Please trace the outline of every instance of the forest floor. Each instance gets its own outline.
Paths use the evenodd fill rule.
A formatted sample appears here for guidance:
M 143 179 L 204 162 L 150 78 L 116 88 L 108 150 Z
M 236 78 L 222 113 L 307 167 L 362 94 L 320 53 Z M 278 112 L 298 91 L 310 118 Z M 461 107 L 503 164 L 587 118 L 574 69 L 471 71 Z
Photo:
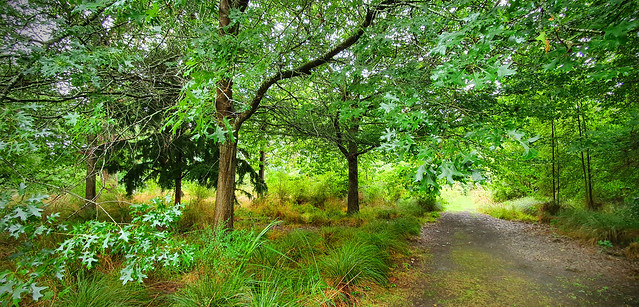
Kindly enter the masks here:
M 407 305 L 422 306 L 634 306 L 639 306 L 639 264 L 605 252 L 599 247 L 588 245 L 556 234 L 550 226 L 500 220 L 480 213 L 458 212 L 444 212 L 438 222 L 425 225 L 417 245 L 422 257 L 414 256 L 411 266 L 419 270 L 418 277 L 398 283 L 397 287 L 410 294 L 411 300 Z

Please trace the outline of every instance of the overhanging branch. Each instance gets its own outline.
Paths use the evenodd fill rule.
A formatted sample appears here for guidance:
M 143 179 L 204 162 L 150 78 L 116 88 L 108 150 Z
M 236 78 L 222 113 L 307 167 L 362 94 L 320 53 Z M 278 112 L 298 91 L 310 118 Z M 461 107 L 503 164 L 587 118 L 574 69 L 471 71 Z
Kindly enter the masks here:
M 235 122 L 234 127 L 237 132 L 242 124 L 256 112 L 265 95 L 272 85 L 282 80 L 293 78 L 298 76 L 311 74 L 312 70 L 332 60 L 336 55 L 354 45 L 365 33 L 365 29 L 369 27 L 379 12 L 389 8 L 398 2 L 397 0 L 387 0 L 367 11 L 365 19 L 359 26 L 356 32 L 341 43 L 321 56 L 297 67 L 289 70 L 279 72 L 266 79 L 260 86 L 250 103 L 250 107 L 245 111 L 239 114 Z

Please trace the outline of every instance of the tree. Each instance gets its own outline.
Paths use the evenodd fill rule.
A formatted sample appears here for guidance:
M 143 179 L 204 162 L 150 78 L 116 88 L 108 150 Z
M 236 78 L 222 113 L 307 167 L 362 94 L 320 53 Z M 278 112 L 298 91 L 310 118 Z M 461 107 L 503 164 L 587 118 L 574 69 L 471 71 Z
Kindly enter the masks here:
M 352 46 L 364 35 L 365 31 L 381 13 L 398 5 L 399 1 L 387 0 L 375 5 L 367 6 L 353 2 L 327 3 L 323 5 L 311 5 L 311 2 L 300 2 L 301 10 L 286 4 L 280 7 L 273 3 L 265 2 L 250 6 L 248 1 L 236 1 L 220 0 L 217 20 L 219 27 L 214 40 L 206 42 L 199 39 L 198 44 L 207 45 L 223 57 L 214 57 L 214 54 L 202 54 L 196 46 L 193 51 L 194 62 L 199 68 L 193 76 L 194 80 L 187 91 L 199 93 L 214 84 L 215 88 L 215 120 L 217 127 L 228 132 L 224 137 L 219 138 L 220 166 L 216 195 L 215 224 L 233 228 L 233 213 L 237 144 L 240 128 L 256 112 L 270 88 L 274 85 L 286 80 L 310 74 L 313 70 L 333 60 L 338 54 Z M 239 83 L 239 92 L 245 102 L 234 99 L 234 82 Z M 202 61 L 205 56 L 215 63 L 216 72 L 204 68 L 204 63 L 210 68 L 209 62 Z M 366 11 L 362 17 L 352 13 L 354 7 L 361 7 Z M 251 24 L 255 27 L 240 30 L 240 24 Z M 324 11 L 339 13 L 334 16 L 323 15 Z M 309 37 L 300 39 L 298 33 L 307 33 Z M 269 55 L 258 54 L 260 49 L 266 51 Z M 357 26 L 344 28 L 349 23 Z M 248 88 L 257 88 L 253 92 L 247 91 Z M 208 27 L 206 22 L 201 26 Z M 317 15 L 324 18 L 318 20 Z M 181 124 L 182 118 L 176 122 Z M 319 45 L 319 40 L 325 44 Z M 302 47 L 308 47 L 304 52 Z
M 338 72 L 331 69 L 324 75 L 318 71 L 312 78 L 314 87 L 304 83 L 299 87 L 295 87 L 290 84 L 285 90 L 285 95 L 268 107 L 268 111 L 263 118 L 258 120 L 264 120 L 272 135 L 293 136 L 297 138 L 313 138 L 335 146 L 346 160 L 348 168 L 347 213 L 352 214 L 359 212 L 359 194 L 358 157 L 370 151 L 379 146 L 382 123 L 378 121 L 380 110 L 376 86 L 368 86 L 357 81 L 362 79 L 361 72 L 353 71 L 355 69 L 344 69 Z M 352 81 L 346 81 L 345 78 L 352 78 Z M 375 79 L 372 75 L 369 79 Z

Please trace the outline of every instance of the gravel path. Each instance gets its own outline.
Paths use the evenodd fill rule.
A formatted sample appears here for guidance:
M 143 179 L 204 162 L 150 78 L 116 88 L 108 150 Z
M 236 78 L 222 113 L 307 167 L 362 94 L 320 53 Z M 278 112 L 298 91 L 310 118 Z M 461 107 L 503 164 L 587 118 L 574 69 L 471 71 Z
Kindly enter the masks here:
M 430 256 L 421 264 L 425 280 L 418 282 L 413 293 L 415 306 L 626 306 L 639 306 L 639 266 L 626 260 L 603 253 L 599 248 L 581 244 L 576 241 L 556 235 L 547 225 L 538 225 L 500 220 L 481 214 L 463 212 L 451 213 L 443 213 L 437 223 L 426 225 L 422 230 L 421 244 Z

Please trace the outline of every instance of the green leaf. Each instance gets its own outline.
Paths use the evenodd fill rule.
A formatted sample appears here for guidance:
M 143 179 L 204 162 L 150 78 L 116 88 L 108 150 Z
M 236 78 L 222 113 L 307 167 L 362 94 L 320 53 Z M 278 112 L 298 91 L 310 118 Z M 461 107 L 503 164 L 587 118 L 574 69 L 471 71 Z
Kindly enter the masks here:
M 389 113 L 394 110 L 397 106 L 397 104 L 393 103 L 381 103 L 380 106 L 380 108 L 384 110 L 387 113 Z
M 48 288 L 49 287 L 39 287 L 34 283 L 33 282 L 30 286 L 32 294 L 32 297 L 34 301 L 38 301 L 42 296 L 43 298 L 43 294 L 41 294 L 41 291 Z
M 44 210 L 42 209 L 30 204 L 30 205 L 27 206 L 27 209 L 32 216 L 40 217 L 42 216 L 41 212 Z
M 26 192 L 27 185 L 23 182 L 21 184 L 20 182 L 18 189 L 18 193 L 20 196 L 24 196 Z
M 450 162 L 444 162 L 440 165 L 440 169 L 441 173 L 438 177 L 439 179 L 443 178 L 447 178 L 448 183 L 453 184 L 454 182 L 453 176 L 463 176 L 464 174 L 458 171 L 454 164 Z
M 130 232 L 128 232 L 123 229 L 119 231 L 120 235 L 118 238 L 118 240 L 122 240 L 126 242 L 128 242 L 129 238 Z
M 422 181 L 426 172 L 426 166 L 427 165 L 423 164 L 417 169 L 416 177 L 416 181 Z
M 50 195 L 40 194 L 39 195 L 33 196 L 26 200 L 26 202 L 35 203 L 41 203 L 43 200 L 48 198 L 49 196 Z
M 507 76 L 513 75 L 517 72 L 516 71 L 515 69 L 510 69 L 510 64 L 503 64 L 505 65 L 500 65 L 497 70 L 498 76 L 499 79 L 503 78 Z
M 3 280 L 1 285 L 0 286 L 0 295 L 6 293 L 12 293 L 13 291 L 13 287 L 15 284 L 16 283 L 12 280 L 7 280 L 6 277 L 7 274 L 6 273 L 4 278 L 3 276 Z
M 212 135 L 213 139 L 220 143 L 222 143 L 226 141 L 226 134 L 224 129 L 223 129 L 219 126 L 217 126 L 215 131 Z
M 29 215 L 27 211 L 25 211 L 20 207 L 16 207 L 14 210 L 14 218 L 19 218 L 23 221 L 25 221 L 28 219 Z
M 384 99 L 389 100 L 395 102 L 400 102 L 400 99 L 391 93 L 389 92 L 385 94 Z
M 78 122 L 78 120 L 80 117 L 80 115 L 76 112 L 71 112 L 73 113 L 69 113 L 61 117 L 64 119 L 65 119 L 67 124 L 71 126 L 75 126 Z
M 540 32 L 539 37 L 538 35 L 535 39 L 538 41 L 544 42 L 545 44 L 546 37 L 547 39 L 545 31 L 541 31 L 543 32 Z

